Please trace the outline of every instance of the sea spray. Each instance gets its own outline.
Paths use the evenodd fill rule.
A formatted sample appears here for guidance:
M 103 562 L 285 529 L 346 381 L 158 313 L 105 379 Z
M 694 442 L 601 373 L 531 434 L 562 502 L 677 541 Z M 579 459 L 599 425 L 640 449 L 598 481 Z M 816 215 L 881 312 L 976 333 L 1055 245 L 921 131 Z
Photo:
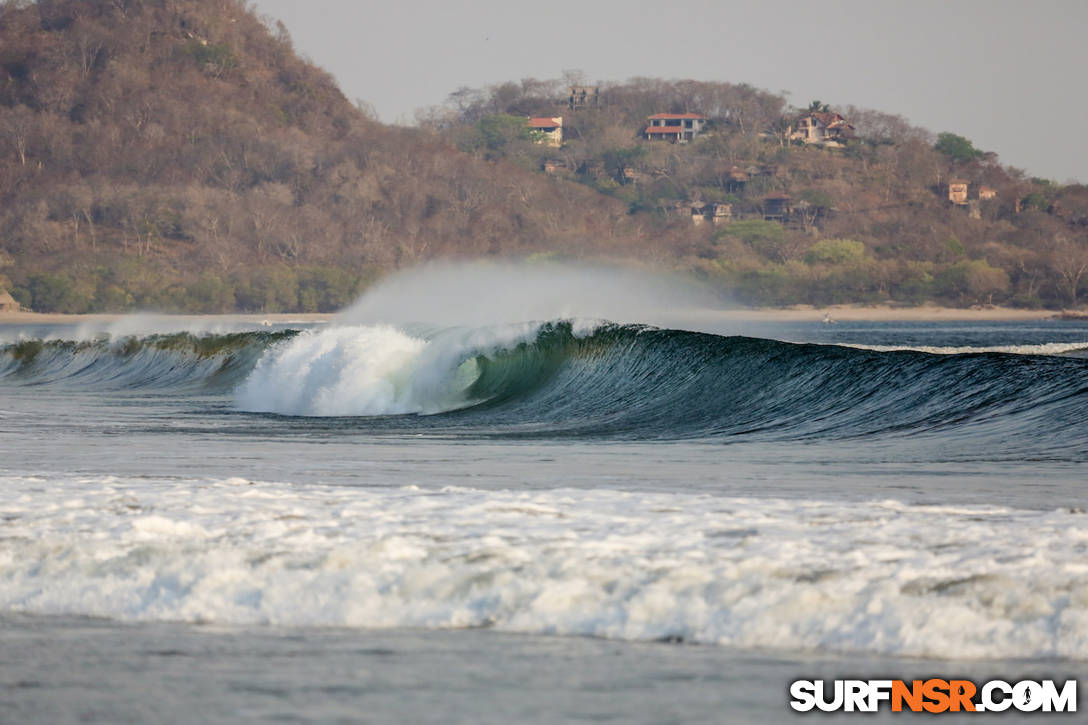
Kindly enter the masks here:
M 690 276 L 628 268 L 554 262 L 529 263 L 479 261 L 458 263 L 433 263 L 404 271 L 382 280 L 336 318 L 340 324 L 397 324 L 426 323 L 444 327 L 462 326 L 477 327 L 561 319 L 592 319 L 693 329 L 683 321 L 691 310 L 719 309 L 723 303 L 719 294 Z

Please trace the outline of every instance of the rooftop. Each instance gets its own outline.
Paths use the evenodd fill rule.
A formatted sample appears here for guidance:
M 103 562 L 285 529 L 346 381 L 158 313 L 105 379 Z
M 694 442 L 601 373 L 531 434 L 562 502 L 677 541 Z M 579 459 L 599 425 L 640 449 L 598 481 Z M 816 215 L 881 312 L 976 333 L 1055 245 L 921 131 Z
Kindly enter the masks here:
M 530 128 L 557 128 L 561 126 L 562 122 L 561 118 L 534 117 L 529 119 L 528 124 Z
M 697 119 L 706 120 L 706 117 L 700 114 L 694 113 L 672 114 L 674 113 L 660 113 L 647 117 L 651 120 L 664 119 L 668 120 L 671 119 Z

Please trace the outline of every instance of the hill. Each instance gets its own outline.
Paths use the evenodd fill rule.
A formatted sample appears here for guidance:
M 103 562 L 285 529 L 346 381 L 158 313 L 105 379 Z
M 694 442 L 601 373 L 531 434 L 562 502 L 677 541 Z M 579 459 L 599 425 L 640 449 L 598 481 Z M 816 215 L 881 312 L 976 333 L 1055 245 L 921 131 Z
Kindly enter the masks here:
M 934 135 L 893 116 L 854 108 L 789 109 L 784 98 L 745 85 L 640 79 L 602 86 L 591 102 L 573 101 L 565 82 L 529 80 L 455 92 L 444 105 L 423 112 L 419 129 L 385 127 L 344 97 L 328 74 L 297 57 L 284 26 L 270 26 L 239 0 L 8 0 L 0 5 L 0 285 L 34 310 L 74 312 L 144 308 L 198 312 L 334 310 L 387 270 L 437 257 L 516 256 L 607 257 L 693 270 L 741 301 L 757 304 L 876 302 L 1077 306 L 1088 284 L 1088 188 L 1030 178 L 953 134 Z M 813 144 L 799 138 L 801 116 L 833 121 L 840 118 L 835 144 Z M 700 128 L 678 144 L 668 125 L 648 130 L 649 117 L 682 113 Z M 548 145 L 548 118 L 562 118 L 563 144 Z M 950 201 L 952 181 L 966 183 L 964 203 Z M 543 117 L 535 131 L 525 119 Z
M 558 251 L 608 246 L 609 234 L 626 221 L 623 205 L 578 185 L 560 185 L 531 173 L 465 155 L 432 134 L 377 124 L 344 98 L 330 76 L 296 56 L 284 27 L 271 28 L 238 0 L 55 0 L 32 3 L 7 1 L 0 8 L 0 265 L 16 298 L 39 311 L 85 311 L 148 308 L 209 312 L 237 309 L 323 311 L 339 308 L 379 272 L 434 256 L 531 253 L 545 239 Z
M 959 306 L 999 303 L 1031 307 L 1078 306 L 1088 283 L 1088 187 L 1078 184 L 1062 186 L 1001 165 L 996 154 L 979 150 L 967 139 L 952 133 L 934 134 L 894 115 L 851 107 L 832 109 L 818 101 L 803 109 L 789 108 L 783 97 L 744 85 L 639 78 L 590 88 L 587 103 L 560 81 L 526 81 L 457 91 L 443 104 L 419 115 L 423 124 L 475 156 L 508 160 L 588 186 L 625 203 L 681 265 L 695 269 L 745 302 L 771 304 L 887 301 L 910 304 L 934 301 Z M 559 148 L 495 135 L 496 119 L 561 116 L 563 143 Z

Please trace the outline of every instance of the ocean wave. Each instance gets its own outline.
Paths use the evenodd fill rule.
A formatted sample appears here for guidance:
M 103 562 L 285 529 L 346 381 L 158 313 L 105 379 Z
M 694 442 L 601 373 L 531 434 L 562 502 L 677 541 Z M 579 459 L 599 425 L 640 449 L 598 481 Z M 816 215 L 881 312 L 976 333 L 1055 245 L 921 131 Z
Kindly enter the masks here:
M 318 330 L 201 335 L 185 333 L 81 342 L 32 340 L 0 347 L 0 383 L 90 389 L 145 389 L 232 394 L 237 411 L 297 417 L 353 418 L 346 425 L 402 433 L 518 437 L 597 437 L 641 440 L 660 439 L 850 440 L 871 437 L 925 436 L 954 446 L 958 434 L 966 434 L 976 449 L 1022 456 L 1084 461 L 1088 360 L 1048 354 L 1060 345 L 1034 346 L 1035 354 L 1009 354 L 1005 351 L 936 355 L 914 350 L 880 351 L 842 346 L 801 344 L 590 321 L 557 321 L 477 328 L 433 328 L 373 325 L 335 326 Z
M 150 389 L 167 390 L 199 388 L 230 389 L 248 374 L 269 345 L 297 334 L 294 330 L 277 332 L 241 332 L 221 334 L 181 332 L 112 337 L 104 333 L 88 339 L 27 339 L 0 345 L 0 382 L 11 385 L 54 386 L 90 389 Z
M 930 507 L 890 501 L 858 502 L 765 499 L 573 489 L 531 492 L 361 488 L 252 482 L 241 479 L 155 482 L 145 480 L 4 478 L 0 514 L 5 522 L 4 546 L 0 548 L 0 609 L 42 615 L 87 615 L 125 621 L 174 621 L 293 626 L 461 628 L 488 627 L 507 632 L 707 643 L 750 648 L 800 649 L 948 658 L 1088 658 L 1088 568 L 1083 564 L 1088 518 L 1073 510 L 1027 511 L 998 506 Z

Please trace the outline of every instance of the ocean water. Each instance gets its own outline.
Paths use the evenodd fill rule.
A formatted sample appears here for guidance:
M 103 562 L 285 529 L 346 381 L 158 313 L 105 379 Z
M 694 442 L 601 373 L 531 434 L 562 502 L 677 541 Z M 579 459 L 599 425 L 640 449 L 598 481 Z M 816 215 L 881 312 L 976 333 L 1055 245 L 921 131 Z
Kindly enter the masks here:
M 535 321 L 409 322 L 369 311 L 321 324 L 257 324 L 136 318 L 102 326 L 0 327 L 0 722 L 364 721 L 369 722 L 792 722 L 787 692 L 792 679 L 851 677 L 1084 678 L 1088 667 L 1088 322 L 746 324 L 703 316 L 698 324 L 665 327 L 580 317 L 536 317 Z

